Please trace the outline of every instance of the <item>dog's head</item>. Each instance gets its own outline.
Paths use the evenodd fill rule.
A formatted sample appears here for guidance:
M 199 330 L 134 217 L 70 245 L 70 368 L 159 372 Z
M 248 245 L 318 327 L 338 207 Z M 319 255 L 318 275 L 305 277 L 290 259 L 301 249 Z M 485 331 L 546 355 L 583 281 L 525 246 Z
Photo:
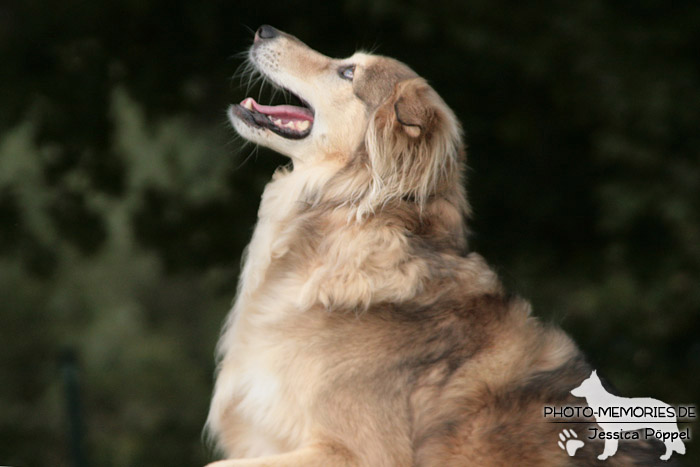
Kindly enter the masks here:
M 602 385 L 601 381 L 597 375 L 597 371 L 593 370 L 590 376 L 583 381 L 579 386 L 571 390 L 570 393 L 576 397 L 584 397 L 601 394 L 605 392 Z
M 391 198 L 407 198 L 422 201 L 446 185 L 455 183 L 459 177 L 461 153 L 461 131 L 454 115 L 432 88 L 410 68 L 394 59 L 359 52 L 346 59 L 332 59 L 311 49 L 294 37 L 268 26 L 262 26 L 257 32 L 248 57 L 255 68 L 273 83 L 297 96 L 303 105 L 261 105 L 250 97 L 229 109 L 229 117 L 237 132 L 248 140 L 268 147 L 290 157 L 295 167 L 328 162 L 344 168 L 352 163 L 367 170 L 368 186 L 364 193 L 383 202 Z

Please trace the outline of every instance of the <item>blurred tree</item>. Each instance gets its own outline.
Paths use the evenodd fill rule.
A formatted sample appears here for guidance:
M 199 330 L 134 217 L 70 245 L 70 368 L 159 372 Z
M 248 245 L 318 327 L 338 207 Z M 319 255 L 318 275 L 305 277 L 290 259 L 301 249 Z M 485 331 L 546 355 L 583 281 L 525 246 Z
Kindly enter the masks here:
M 700 6 L 691 1 L 508 3 L 502 0 L 400 2 L 396 0 L 278 3 L 264 10 L 252 2 L 119 1 L 27 0 L 0 4 L 0 304 L 0 463 L 11 465 L 65 465 L 70 463 L 58 359 L 65 347 L 79 354 L 89 461 L 98 466 L 202 464 L 209 456 L 199 437 L 210 393 L 215 339 L 235 289 L 238 257 L 250 234 L 262 187 L 282 158 L 235 141 L 223 115 L 227 102 L 243 99 L 238 81 L 229 81 L 240 61 L 231 56 L 246 49 L 258 24 L 271 23 L 329 55 L 346 56 L 361 47 L 404 60 L 429 80 L 462 119 L 469 144 L 469 191 L 474 210 L 472 246 L 496 265 L 512 288 L 534 301 L 536 313 L 559 321 L 624 394 L 653 396 L 672 403 L 700 402 L 700 333 L 700 68 L 698 60 Z M 700 450 L 689 445 L 688 462 L 700 461 Z

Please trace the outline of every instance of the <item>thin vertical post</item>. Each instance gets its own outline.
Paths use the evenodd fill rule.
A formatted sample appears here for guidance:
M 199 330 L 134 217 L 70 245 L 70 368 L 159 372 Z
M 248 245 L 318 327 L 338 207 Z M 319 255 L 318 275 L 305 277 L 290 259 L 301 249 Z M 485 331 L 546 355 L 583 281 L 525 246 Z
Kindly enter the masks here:
M 73 467 L 88 467 L 83 449 L 83 425 L 79 381 L 79 371 L 76 353 L 73 349 L 67 349 L 62 352 L 60 365 L 64 384 L 69 436 L 69 444 Z

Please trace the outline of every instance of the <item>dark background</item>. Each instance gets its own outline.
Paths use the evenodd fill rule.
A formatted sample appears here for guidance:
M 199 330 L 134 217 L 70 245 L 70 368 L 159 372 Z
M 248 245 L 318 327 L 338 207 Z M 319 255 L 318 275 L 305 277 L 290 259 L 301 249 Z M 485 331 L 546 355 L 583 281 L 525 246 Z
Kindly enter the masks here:
M 225 122 L 226 105 L 242 100 L 245 86 L 232 77 L 258 25 L 268 23 L 293 34 L 329 56 L 349 56 L 359 47 L 401 59 L 430 81 L 463 121 L 469 147 L 468 189 L 474 210 L 471 245 L 496 267 L 510 288 L 533 301 L 536 314 L 572 333 L 597 368 L 626 396 L 651 396 L 670 403 L 700 403 L 700 38 L 700 6 L 696 1 L 664 0 L 558 2 L 349 0 L 342 2 L 239 2 L 27 0 L 1 3 L 0 13 L 0 464 L 22 466 L 74 465 L 70 434 L 83 435 L 83 459 L 93 466 L 149 466 L 200 465 L 212 457 L 200 437 L 212 384 L 213 353 L 218 331 L 234 294 L 240 254 L 251 233 L 261 190 L 282 157 L 244 145 Z M 684 460 L 699 462 L 697 441 L 691 441 Z M 70 426 L 70 413 L 82 415 L 82 425 Z

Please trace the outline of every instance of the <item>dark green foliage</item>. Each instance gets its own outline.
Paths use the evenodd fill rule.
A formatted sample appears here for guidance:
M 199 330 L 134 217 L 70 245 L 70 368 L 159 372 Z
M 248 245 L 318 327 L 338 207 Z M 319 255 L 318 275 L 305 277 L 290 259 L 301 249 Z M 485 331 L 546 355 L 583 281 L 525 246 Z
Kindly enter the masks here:
M 468 189 L 474 210 L 472 246 L 495 264 L 511 289 L 533 300 L 536 313 L 561 325 L 575 337 L 600 371 L 626 396 L 652 396 L 671 403 L 700 403 L 700 62 L 700 5 L 687 1 L 513 3 L 500 0 L 401 2 L 390 0 L 298 3 L 147 1 L 22 1 L 0 6 L 0 456 L 2 465 L 71 465 L 60 361 L 65 348 L 77 352 L 86 438 L 84 447 L 91 466 L 198 465 L 211 458 L 200 437 L 211 389 L 214 347 L 219 327 L 234 294 L 240 254 L 250 236 L 262 187 L 283 158 L 242 144 L 225 122 L 225 106 L 245 97 L 238 80 L 230 80 L 257 26 L 266 22 L 295 35 L 328 55 L 347 56 L 359 47 L 399 58 L 428 79 L 463 121 L 469 147 Z M 691 440 L 686 457 L 688 465 L 698 462 L 700 449 Z

